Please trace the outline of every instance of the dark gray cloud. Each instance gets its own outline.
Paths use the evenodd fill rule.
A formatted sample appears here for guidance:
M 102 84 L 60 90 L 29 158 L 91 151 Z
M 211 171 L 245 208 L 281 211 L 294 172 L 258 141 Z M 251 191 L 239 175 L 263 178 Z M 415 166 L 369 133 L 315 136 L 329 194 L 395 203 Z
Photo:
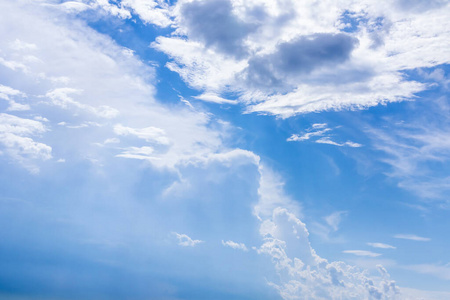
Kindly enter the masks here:
M 309 73 L 318 67 L 328 65 L 333 65 L 341 63 L 348 59 L 352 51 L 358 43 L 358 40 L 346 34 L 339 34 L 322 33 L 300 37 L 291 41 L 280 44 L 275 52 L 271 54 L 260 56 L 255 56 L 249 60 L 249 65 L 245 73 L 247 81 L 252 85 L 258 87 L 281 87 L 285 85 L 286 78 L 291 77 L 296 77 Z
M 209 0 L 207 1 L 195 1 L 185 4 L 181 7 L 182 19 L 182 23 L 188 30 L 189 37 L 194 40 L 200 40 L 205 43 L 207 47 L 214 47 L 218 50 L 224 53 L 235 57 L 240 58 L 247 54 L 247 49 L 243 43 L 243 41 L 249 34 L 257 29 L 258 25 L 246 23 L 238 18 L 233 12 L 232 3 L 228 0 Z M 258 13 L 263 15 L 263 11 Z

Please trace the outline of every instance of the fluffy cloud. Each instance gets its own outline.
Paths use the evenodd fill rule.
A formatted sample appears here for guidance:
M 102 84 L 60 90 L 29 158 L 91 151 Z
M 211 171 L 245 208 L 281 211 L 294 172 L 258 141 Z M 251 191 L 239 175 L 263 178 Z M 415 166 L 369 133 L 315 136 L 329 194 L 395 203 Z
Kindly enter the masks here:
M 265 90 L 271 93 L 275 90 L 285 90 L 286 85 L 291 85 L 289 89 L 294 88 L 299 80 L 301 75 L 310 73 L 315 69 L 324 66 L 333 66 L 349 59 L 350 54 L 357 43 L 357 40 L 345 34 L 331 34 L 320 33 L 308 36 L 302 36 L 298 37 L 293 40 L 279 44 L 274 53 L 252 57 L 248 62 L 248 67 L 244 72 L 244 76 L 250 86 L 254 86 L 261 90 Z
M 433 66 L 448 62 L 448 41 L 449 33 L 445 26 L 433 26 L 431 20 L 436 19 L 446 25 L 449 21 L 444 17 L 449 11 L 448 2 L 427 6 L 427 14 L 417 14 L 416 5 L 407 5 L 396 2 L 381 5 L 370 0 L 358 2 L 347 1 L 307 4 L 288 1 L 241 1 L 233 0 L 197 1 L 179 1 L 173 7 L 173 18 L 176 29 L 174 37 L 159 37 L 152 46 L 168 55 L 174 60 L 166 64 L 168 68 L 178 73 L 191 86 L 204 91 L 213 91 L 219 95 L 231 91 L 239 95 L 238 100 L 246 104 L 248 112 L 268 113 L 286 117 L 298 114 L 325 110 L 362 109 L 382 103 L 401 101 L 412 98 L 415 94 L 427 88 L 424 84 L 406 78 L 402 72 L 408 69 Z
M 229 0 L 201 1 L 197 1 L 185 2 L 181 1 L 178 18 L 179 25 L 192 40 L 198 40 L 206 45 L 206 47 L 213 47 L 219 52 L 239 58 L 245 56 L 248 51 L 244 43 L 245 39 L 248 34 L 256 29 L 256 27 L 243 21 L 233 11 L 233 5 Z
M 112 39 L 93 30 L 80 21 L 74 20 L 55 7 L 53 2 L 31 4 L 25 0 L 0 4 L 5 16 L 0 22 L 8 25 L 2 26 L 1 55 L 5 61 L 12 61 L 24 67 L 15 69 L 9 65 L 2 67 L 2 78 L 9 78 L 1 87 L 1 97 L 6 100 L 27 96 L 26 101 L 31 115 L 41 115 L 51 121 L 46 125 L 50 128 L 56 124 L 67 124 L 40 133 L 58 157 L 79 159 L 83 157 L 91 161 L 99 162 L 106 159 L 105 153 L 124 158 L 135 158 L 144 159 L 158 167 L 174 168 L 178 163 L 200 162 L 229 151 L 223 144 L 223 137 L 229 125 L 214 119 L 212 115 L 181 104 L 168 108 L 154 99 L 154 69 L 144 64 L 127 49 L 116 44 Z M 42 157 L 49 158 L 49 148 L 42 148 L 40 144 L 28 144 L 39 150 Z M 64 130 L 78 128 L 79 132 L 70 131 L 70 139 L 61 144 L 61 136 L 69 136 Z M 106 140 L 116 138 L 115 134 L 122 138 L 114 143 L 102 143 Z M 21 136 L 23 143 L 32 137 Z M 53 148 L 52 142 L 59 146 Z M 54 23 L 56 16 L 59 21 Z M 107 2 L 97 2 L 102 5 Z M 155 159 L 148 159 L 150 155 Z
M 9 111 L 19 111 L 30 110 L 30 105 L 18 103 L 11 98 L 18 97 L 18 96 L 22 98 L 22 97 L 26 96 L 21 92 L 17 90 L 10 87 L 6 86 L 0 84 L 0 99 L 4 99 L 5 100 L 9 103 L 9 107 L 6 109 Z
M 44 143 L 36 142 L 32 137 L 40 135 L 47 131 L 46 126 L 41 122 L 34 120 L 22 118 L 16 116 L 3 113 L 0 113 L 0 143 L 3 147 L 4 153 L 14 160 L 18 162 L 34 173 L 38 172 L 39 168 L 34 163 L 35 160 L 47 160 L 52 158 L 52 148 Z
M 310 244 L 308 238 L 309 234 L 304 223 L 287 210 L 283 208 L 278 208 L 273 211 L 273 216 L 262 223 L 260 232 L 264 239 L 263 245 L 258 249 L 258 253 L 270 256 L 277 272 L 281 278 L 279 283 L 269 283 L 278 290 L 283 299 L 337 299 L 341 298 L 350 299 L 391 299 L 400 293 L 394 282 L 389 279 L 389 275 L 383 267 L 379 266 L 380 277 L 372 277 L 354 267 L 348 265 L 343 262 L 330 262 L 318 256 Z M 350 253 L 361 255 L 375 255 L 366 251 L 350 251 Z
M 265 181 L 266 177 L 276 178 L 276 174 L 268 169 L 260 168 L 261 174 L 259 192 L 259 202 L 256 207 L 265 206 L 264 214 L 259 213 L 260 225 L 260 234 L 264 243 L 256 249 L 259 254 L 270 257 L 278 276 L 278 282 L 269 281 L 269 284 L 277 290 L 283 299 L 391 299 L 400 296 L 400 290 L 390 278 L 388 273 L 382 266 L 378 266 L 379 276 L 373 276 L 364 271 L 340 261 L 330 262 L 318 255 L 309 242 L 309 233 L 304 223 L 296 216 L 300 210 L 297 203 L 293 203 L 284 193 L 281 182 L 278 182 L 278 188 L 264 187 L 274 181 Z M 369 251 L 355 250 L 349 250 L 348 253 L 373 257 L 380 255 Z M 329 219 L 331 226 L 336 224 L 336 216 L 332 215 Z M 274 199 L 269 202 L 267 198 Z M 292 212 L 297 209 L 297 213 Z

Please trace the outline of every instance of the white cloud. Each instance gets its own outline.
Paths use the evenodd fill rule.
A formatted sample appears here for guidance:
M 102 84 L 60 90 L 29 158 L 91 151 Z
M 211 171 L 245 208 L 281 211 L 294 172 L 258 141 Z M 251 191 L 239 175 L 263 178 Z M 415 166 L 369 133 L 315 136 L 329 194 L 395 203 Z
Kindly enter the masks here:
M 342 147 L 342 146 L 346 146 L 354 148 L 362 147 L 362 145 L 354 142 L 348 141 L 344 143 L 338 143 L 331 140 L 330 137 L 324 137 L 315 141 L 316 143 L 327 144 Z
M 110 38 L 91 29 L 82 22 L 74 21 L 73 17 L 68 18 L 59 10 L 21 0 L 16 2 L 1 3 L 0 8 L 5 15 L 0 21 L 0 33 L 3 37 L 0 43 L 1 53 L 7 61 L 18 61 L 26 67 L 27 73 L 21 69 L 9 70 L 8 76 L 11 82 L 19 82 L 15 89 L 27 95 L 27 103 L 32 103 L 30 114 L 40 115 L 50 121 L 48 125 L 50 129 L 53 123 L 72 126 L 83 126 L 97 123 L 102 126 L 90 126 L 90 131 L 64 133 L 64 129 L 60 127 L 42 133 L 49 144 L 55 143 L 59 152 L 54 155 L 68 159 L 67 153 L 99 161 L 107 159 L 103 151 L 118 151 L 112 154 L 124 157 L 145 159 L 157 167 L 175 169 L 177 165 L 193 163 L 203 163 L 214 157 L 226 160 L 226 156 L 240 154 L 224 147 L 223 140 L 230 126 L 211 115 L 183 105 L 165 106 L 154 99 L 154 68 L 147 66 L 125 48 L 118 45 Z M 110 147 L 91 147 L 102 143 L 111 136 L 112 131 L 121 137 L 121 149 Z M 58 133 L 72 137 L 63 141 Z M 25 60 L 28 55 L 33 55 L 37 60 Z M 26 26 L 16 20 L 27 20 Z M 43 107 L 45 103 L 52 105 L 47 108 Z M 10 47 L 21 48 L 15 51 Z M 149 154 L 151 147 L 153 152 Z
M 253 212 L 258 219 L 263 220 L 272 215 L 274 209 L 281 206 L 289 208 L 292 211 L 297 215 L 301 215 L 301 208 L 298 202 L 294 201 L 291 197 L 284 192 L 284 183 L 281 177 L 266 166 L 260 164 L 259 167 L 260 179 L 258 191 L 259 199 L 258 203 L 254 207 Z
M 176 237 L 178 240 L 178 245 L 185 247 L 192 247 L 196 246 L 196 245 L 204 242 L 205 241 L 198 240 L 194 240 L 187 235 L 185 234 L 181 234 L 174 232 L 173 233 Z
M 326 129 L 314 131 L 305 133 L 302 135 L 293 134 L 292 136 L 287 139 L 287 141 L 302 141 L 309 140 L 311 137 L 322 136 L 327 132 L 331 131 L 333 129 L 328 128 L 324 128 Z M 313 128 L 315 128 L 314 126 Z
M 135 136 L 140 139 L 146 140 L 148 142 L 154 142 L 159 144 L 166 145 L 170 144 L 170 142 L 166 135 L 165 131 L 163 129 L 155 127 L 137 128 L 126 127 L 120 124 L 114 125 L 114 131 L 117 135 L 124 136 L 130 135 Z
M 201 100 L 207 102 L 215 103 L 220 104 L 236 104 L 239 102 L 235 100 L 233 100 L 225 99 L 215 94 L 211 93 L 205 93 L 198 96 L 194 96 L 195 99 Z
M 354 148 L 361 147 L 363 146 L 361 144 L 349 141 L 343 143 L 339 143 L 332 141 L 330 133 L 335 129 L 339 127 L 332 128 L 328 128 L 328 125 L 325 123 L 318 124 L 314 124 L 306 130 L 306 132 L 300 135 L 296 134 L 291 135 L 287 140 L 289 142 L 302 142 L 310 139 L 316 137 L 321 137 L 313 141 L 316 143 L 327 144 L 341 147 L 346 146 Z
M 112 118 L 116 117 L 119 113 L 117 109 L 110 107 L 106 105 L 102 105 L 98 107 L 95 107 L 75 101 L 69 94 L 80 94 L 84 91 L 78 89 L 70 88 L 58 88 L 50 91 L 46 93 L 46 97 L 51 98 L 51 104 L 58 106 L 65 109 L 74 108 L 78 108 L 103 118 Z
M 27 104 L 23 104 L 15 102 L 11 97 L 15 97 L 20 96 L 21 98 L 26 96 L 25 94 L 17 90 L 7 86 L 0 84 L 0 99 L 4 99 L 5 100 L 9 103 L 9 107 L 6 109 L 9 111 L 21 111 L 30 110 L 30 106 Z
M 279 291 L 280 295 L 283 299 L 375 299 L 389 299 L 395 297 L 400 292 L 394 282 L 389 279 L 389 275 L 383 267 L 379 266 L 380 277 L 370 276 L 354 267 L 348 265 L 343 262 L 330 262 L 318 256 L 310 244 L 308 238 L 309 234 L 304 223 L 298 219 L 284 208 L 276 208 L 273 212 L 273 216 L 262 223 L 261 234 L 264 238 L 264 244 L 258 249 L 258 253 L 270 256 L 280 279 L 279 283 L 270 282 L 269 284 Z
M 348 212 L 346 211 L 337 211 L 328 216 L 327 216 L 324 218 L 326 222 L 333 230 L 333 231 L 337 231 L 341 222 L 343 217 L 348 215 Z
M 47 160 L 52 158 L 52 148 L 44 143 L 37 142 L 31 138 L 37 136 L 39 136 L 48 130 L 41 122 L 34 120 L 21 118 L 13 115 L 0 113 L 0 143 L 3 147 L 2 152 L 6 154 L 11 158 L 27 168 L 30 172 L 37 173 L 39 170 L 34 161 L 37 160 Z
M 120 140 L 117 138 L 110 138 L 106 139 L 103 143 L 104 144 L 115 144 L 120 143 Z
M 381 256 L 381 254 L 379 253 L 375 253 L 370 251 L 362 250 L 344 250 L 343 253 L 352 254 L 356 255 L 357 256 L 375 257 Z
M 388 244 L 380 243 L 367 243 L 367 245 L 368 245 L 375 248 L 386 249 L 396 249 L 396 247 Z
M 397 234 L 393 236 L 395 237 L 394 238 L 410 240 L 415 241 L 420 241 L 424 242 L 432 240 L 429 238 L 423 237 L 412 234 Z
M 297 114 L 327 110 L 362 109 L 375 105 L 412 99 L 414 94 L 428 88 L 424 84 L 408 79 L 402 74 L 403 70 L 440 65 L 449 62 L 449 32 L 444 24 L 450 23 L 447 17 L 450 5 L 444 3 L 429 7 L 426 14 L 418 14 L 395 2 L 380 5 L 371 0 L 314 3 L 259 1 L 222 0 L 213 2 L 201 1 L 179 1 L 172 8 L 176 33 L 173 37 L 159 37 L 152 46 L 168 54 L 174 61 L 167 64 L 168 68 L 178 73 L 191 86 L 197 89 L 217 92 L 233 91 L 239 94 L 238 100 L 247 105 L 247 112 L 258 112 L 287 117 Z M 343 11 L 354 18 L 354 30 L 350 32 L 341 32 Z M 443 26 L 434 26 L 433 20 L 439 20 Z M 216 18 L 207 17 L 216 11 Z M 307 56 L 319 52 L 323 55 Z M 339 49 L 339 51 L 327 51 L 327 49 Z M 309 48 L 317 50 L 308 52 Z
M 130 147 L 121 153 L 115 156 L 119 157 L 135 159 L 146 160 L 151 161 L 156 159 L 157 160 L 158 158 L 152 155 L 154 153 L 154 149 L 152 147 L 146 146 L 142 146 L 144 147 Z
M 172 24 L 170 7 L 165 1 L 159 0 L 124 0 L 120 2 L 122 6 L 130 9 L 139 16 L 140 19 L 146 23 L 154 24 L 160 27 L 166 27 Z
M 291 199 L 284 193 L 282 181 L 280 179 L 272 180 L 278 177 L 268 169 L 260 168 L 260 173 L 259 202 L 254 208 L 264 206 L 264 212 L 257 215 L 261 221 L 260 234 L 263 239 L 263 244 L 255 250 L 260 254 L 268 255 L 271 259 L 278 277 L 278 282 L 269 282 L 269 285 L 275 288 L 283 299 L 390 299 L 401 296 L 399 290 L 394 281 L 390 280 L 387 272 L 382 266 L 378 266 L 379 276 L 369 276 L 367 272 L 339 261 L 329 262 L 316 254 L 309 241 L 309 233 L 305 225 L 292 211 L 299 211 L 298 202 L 292 203 Z M 336 219 L 332 217 L 329 222 L 335 225 Z M 272 186 L 275 181 L 277 186 Z
M 385 126 L 378 128 L 371 128 L 365 131 L 372 137 L 374 147 L 386 154 L 380 160 L 390 166 L 390 170 L 385 174 L 390 177 L 395 178 L 398 182 L 399 187 L 406 189 L 422 198 L 446 204 L 447 200 L 447 195 L 450 190 L 450 173 L 439 171 L 448 169 L 450 162 L 450 142 L 448 115 L 449 110 L 448 99 L 440 98 L 430 103 L 428 110 L 423 112 L 420 117 L 413 120 L 398 122 L 389 120 L 383 125 L 389 126 L 389 130 L 381 129 Z
M 233 241 L 230 240 L 225 242 L 225 241 L 222 240 L 222 245 L 226 246 L 224 247 L 229 247 L 233 249 L 245 251 L 248 251 L 247 247 L 242 243 L 237 243 Z

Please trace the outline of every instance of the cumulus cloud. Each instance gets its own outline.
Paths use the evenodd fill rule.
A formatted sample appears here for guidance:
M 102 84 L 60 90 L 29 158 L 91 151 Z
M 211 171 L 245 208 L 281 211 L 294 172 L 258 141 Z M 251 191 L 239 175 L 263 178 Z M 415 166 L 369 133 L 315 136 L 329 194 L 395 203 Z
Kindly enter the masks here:
M 185 234 L 181 234 L 174 232 L 173 233 L 178 240 L 178 245 L 185 247 L 192 247 L 197 246 L 195 245 L 205 242 L 200 240 L 195 240 L 191 238 L 187 235 Z
M 435 19 L 446 25 L 449 21 L 445 16 L 450 8 L 447 2 L 428 7 L 427 14 L 413 14 L 397 2 L 381 5 L 369 0 L 358 3 L 347 1 L 313 4 L 288 1 L 256 1 L 220 0 L 214 1 L 179 1 L 173 7 L 174 24 L 177 28 L 173 37 L 157 39 L 153 47 L 168 54 L 173 60 L 166 65 L 171 70 L 178 73 L 191 86 L 200 90 L 212 90 L 217 93 L 232 91 L 239 95 L 237 100 L 245 104 L 248 112 L 266 113 L 288 118 L 297 114 L 327 110 L 362 109 L 383 103 L 401 101 L 414 98 L 415 94 L 429 87 L 404 76 L 404 70 L 434 66 L 448 62 L 448 35 L 445 26 L 432 27 L 430 20 Z M 355 28 L 346 31 L 344 18 L 351 18 Z
M 337 299 L 341 298 L 350 299 L 391 299 L 400 292 L 394 281 L 389 280 L 389 275 L 383 267 L 379 266 L 380 277 L 370 277 L 364 272 L 343 262 L 329 262 L 317 255 L 311 246 L 308 238 L 309 234 L 304 223 L 287 210 L 283 208 L 276 208 L 271 218 L 266 220 L 262 223 L 260 231 L 264 239 L 263 245 L 258 249 L 258 253 L 267 255 L 271 258 L 276 270 L 280 277 L 280 282 L 276 283 L 270 281 L 270 285 L 277 289 L 283 299 Z M 359 251 L 351 253 L 368 254 Z
M 268 169 L 260 169 L 261 174 L 259 192 L 259 201 L 265 204 L 266 214 L 259 214 L 260 223 L 260 234 L 263 240 L 262 245 L 256 249 L 257 253 L 270 257 L 278 276 L 278 282 L 269 281 L 269 285 L 275 288 L 283 299 L 390 299 L 399 296 L 400 290 L 390 278 L 388 273 L 382 266 L 378 266 L 379 276 L 371 276 L 366 272 L 340 261 L 330 262 L 319 256 L 310 244 L 308 231 L 305 224 L 292 211 L 300 211 L 297 203 L 291 203 L 289 198 L 285 195 L 280 181 L 277 188 L 267 187 L 273 181 L 266 181 L 264 177 L 272 172 Z M 355 250 L 349 250 L 349 253 L 374 257 L 380 255 L 369 251 Z M 336 225 L 336 215 L 328 219 L 332 225 Z M 259 202 L 255 207 L 262 206 Z M 267 203 L 274 203 L 268 207 Z M 274 178 L 277 174 L 271 174 Z M 268 198 L 274 199 L 270 202 Z
M 408 240 L 417 241 L 426 242 L 432 240 L 429 238 L 423 237 L 412 234 L 397 234 L 393 236 L 395 237 L 393 238 L 404 239 Z
M 229 0 L 216 0 L 212 1 L 196 0 L 189 2 L 180 1 L 180 11 L 178 16 L 180 24 L 190 38 L 201 41 L 208 47 L 214 47 L 217 51 L 240 58 L 248 52 L 244 42 L 247 35 L 256 29 L 254 25 L 246 23 L 235 14 L 233 10 L 233 3 Z
M 245 251 L 248 251 L 247 247 L 242 243 L 238 243 L 230 240 L 225 242 L 225 241 L 222 240 L 222 245 L 226 246 L 224 247 L 229 247 L 233 249 Z
M 278 88 L 282 88 L 285 83 L 289 83 L 297 79 L 298 75 L 307 74 L 317 68 L 323 66 L 331 66 L 343 62 L 349 58 L 351 52 L 357 43 L 356 39 L 345 34 L 334 34 L 318 33 L 310 36 L 301 36 L 279 45 L 274 53 L 252 57 L 248 62 L 249 66 L 244 72 L 244 76 L 251 86 L 255 86 L 261 89 L 267 89 L 271 91 Z
M 154 99 L 154 68 L 143 63 L 128 49 L 117 45 L 112 39 L 93 30 L 81 22 L 77 22 L 49 6 L 31 5 L 26 0 L 17 2 L 0 4 L 5 16 L 0 22 L 9 25 L 0 30 L 3 38 L 0 42 L 1 54 L 8 61 L 16 61 L 22 64 L 27 70 L 6 68 L 7 76 L 11 82 L 22 83 L 12 88 L 2 88 L 2 98 L 23 97 L 27 95 L 27 104 L 32 103 L 30 114 L 41 115 L 49 120 L 48 128 L 55 124 L 65 125 L 52 131 L 47 131 L 40 133 L 49 141 L 59 144 L 58 151 L 99 161 L 106 158 L 100 151 L 112 151 L 114 156 L 144 160 L 160 167 L 176 168 L 176 164 L 200 163 L 223 153 L 235 153 L 223 146 L 223 136 L 229 126 L 211 115 L 195 109 L 182 106 L 167 107 Z M 82 133 L 70 132 L 71 140 L 60 144 L 58 135 L 71 126 L 87 127 L 91 129 Z M 113 147 L 113 143 L 106 143 L 102 148 L 97 147 L 113 134 L 121 138 L 121 148 Z M 69 158 L 65 153 L 59 153 L 54 156 Z M 34 60 L 26 59 L 32 55 Z

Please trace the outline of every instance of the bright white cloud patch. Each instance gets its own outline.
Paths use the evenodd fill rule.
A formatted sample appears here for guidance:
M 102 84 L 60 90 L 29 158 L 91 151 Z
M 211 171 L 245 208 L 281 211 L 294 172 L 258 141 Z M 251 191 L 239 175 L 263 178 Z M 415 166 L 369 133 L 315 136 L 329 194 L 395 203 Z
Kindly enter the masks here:
M 245 251 L 248 251 L 247 247 L 242 243 L 238 243 L 230 240 L 228 241 L 223 241 L 222 239 L 222 243 L 225 247 L 229 247 L 233 249 Z
M 196 240 L 191 238 L 187 235 L 185 234 L 181 234 L 174 232 L 173 233 L 176 237 L 178 240 L 178 245 L 185 247 L 192 247 L 197 246 L 195 245 L 205 242 L 201 240 Z

